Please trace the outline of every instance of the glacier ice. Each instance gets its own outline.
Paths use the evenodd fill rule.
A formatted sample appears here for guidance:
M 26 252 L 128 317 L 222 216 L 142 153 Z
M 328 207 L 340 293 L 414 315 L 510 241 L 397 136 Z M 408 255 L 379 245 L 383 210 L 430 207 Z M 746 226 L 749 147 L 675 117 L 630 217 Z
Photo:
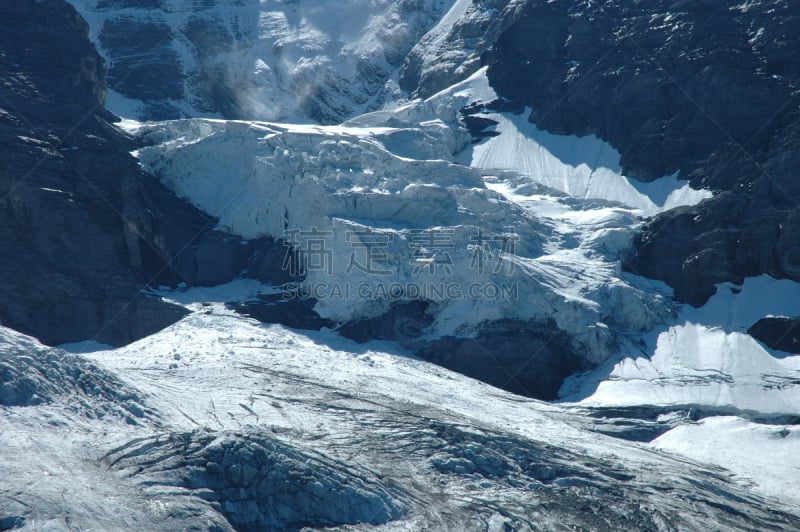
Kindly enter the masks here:
M 386 311 L 393 301 L 420 299 L 408 287 L 453 285 L 459 290 L 423 294 L 436 318 L 428 334 L 470 336 L 479 324 L 498 319 L 551 320 L 573 340 L 576 351 L 594 364 L 609 358 L 617 344 L 616 331 L 644 331 L 665 320 L 672 310 L 664 293 L 619 271 L 617 259 L 628 244 L 640 210 L 635 206 L 561 195 L 545 184 L 522 180 L 531 167 L 479 168 L 454 162 L 466 150 L 473 149 L 454 109 L 493 96 L 482 71 L 451 89 L 394 110 L 369 114 L 338 126 L 302 125 L 195 119 L 141 125 L 136 134 L 148 145 L 135 153 L 145 169 L 201 209 L 218 218 L 220 228 L 245 237 L 291 238 L 291 232 L 325 235 L 330 246 L 327 268 L 308 269 L 305 287 L 338 287 L 345 297 L 319 297 L 315 309 L 321 316 L 339 322 L 368 318 Z M 369 232 L 383 239 L 375 272 L 353 269 L 354 257 Z M 507 297 L 470 297 L 471 286 L 509 287 Z M 487 271 L 476 267 L 483 257 L 483 234 L 495 241 L 494 262 Z M 420 231 L 445 239 L 421 254 Z M 508 133 L 488 140 L 488 150 L 506 150 L 497 139 L 507 139 L 513 147 L 519 139 Z M 397 286 L 398 298 L 373 298 L 385 285 Z
M 355 344 L 329 331 L 301 332 L 244 318 L 215 303 L 192 303 L 195 312 L 169 328 L 123 348 L 89 354 L 82 359 L 121 379 L 151 413 L 134 426 L 117 416 L 78 416 L 59 405 L 0 407 L 5 452 L 0 454 L 0 516 L 32 528 L 65 529 L 69 527 L 179 529 L 191 524 L 220 530 L 278 529 L 372 523 L 403 531 L 427 526 L 465 530 L 483 530 L 491 523 L 523 530 L 567 524 L 591 528 L 609 525 L 657 530 L 659 526 L 698 528 L 711 521 L 727 528 L 797 527 L 800 522 L 775 481 L 742 469 L 737 477 L 670 452 L 680 449 L 680 426 L 657 441 L 654 448 L 592 432 L 582 415 L 568 407 L 522 398 L 422 361 L 386 342 Z M 765 436 L 732 442 L 720 432 L 717 443 L 729 453 L 756 452 Z M 772 488 L 766 499 L 749 491 L 753 482 Z M 797 443 L 790 428 L 783 444 L 790 453 Z M 17 334 L 1 329 L 3 339 Z M 39 347 L 51 356 L 57 351 Z

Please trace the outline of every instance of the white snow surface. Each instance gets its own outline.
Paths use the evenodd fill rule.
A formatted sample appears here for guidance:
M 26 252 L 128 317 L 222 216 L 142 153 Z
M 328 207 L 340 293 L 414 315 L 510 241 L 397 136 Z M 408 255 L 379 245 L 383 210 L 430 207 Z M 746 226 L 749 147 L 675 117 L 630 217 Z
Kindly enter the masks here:
M 799 358 L 771 353 L 743 332 L 759 318 L 771 314 L 790 314 L 798 291 L 796 282 L 749 278 L 738 295 L 725 285 L 702 309 L 675 309 L 668 301 L 669 290 L 657 283 L 619 272 L 618 256 L 627 247 L 640 216 L 683 204 L 693 204 L 709 195 L 669 177 L 647 186 L 620 175 L 618 153 L 595 137 L 573 138 L 542 133 L 519 116 L 494 113 L 485 115 L 498 122 L 499 135 L 471 146 L 459 127 L 455 110 L 470 103 L 490 101 L 496 97 L 482 72 L 426 100 L 355 118 L 340 126 L 321 126 L 199 120 L 147 125 L 139 132 L 153 144 L 138 154 L 144 166 L 174 190 L 220 220 L 221 227 L 249 238 L 266 234 L 280 237 L 286 228 L 315 228 L 333 233 L 332 272 L 309 272 L 308 284 L 369 285 L 369 294 L 386 281 L 407 285 L 421 280 L 413 274 L 412 231 L 433 228 L 452 231 L 452 271 L 423 278 L 427 282 L 452 282 L 463 288 L 477 279 L 495 284 L 509 283 L 519 288 L 518 298 L 503 299 L 434 297 L 436 320 L 429 335 L 469 335 L 484 321 L 504 318 L 553 319 L 586 358 L 602 365 L 595 372 L 570 379 L 561 391 L 564 399 L 595 407 L 692 407 L 767 416 L 796 415 L 800 409 Z M 501 235 L 511 226 L 520 242 L 513 256 L 503 257 L 513 264 L 514 272 L 478 277 L 471 265 L 475 255 L 471 240 L 479 231 Z M 390 278 L 345 271 L 353 251 L 342 234 L 356 230 L 376 231 L 391 238 L 384 264 Z M 348 298 L 321 299 L 315 309 L 324 316 L 343 321 L 380 314 L 388 302 L 361 296 L 356 305 Z
M 426 293 L 436 320 L 426 334 L 470 336 L 482 322 L 498 319 L 551 320 L 572 338 L 574 349 L 600 368 L 566 382 L 559 405 L 523 399 L 419 360 L 390 343 L 352 344 L 331 331 L 303 332 L 258 323 L 228 311 L 223 303 L 276 292 L 276 288 L 241 279 L 220 287 L 154 292 L 193 311 L 175 326 L 115 351 L 89 341 L 62 347 L 98 363 L 97 374 L 117 377 L 134 392 L 109 409 L 89 393 L 77 400 L 56 395 L 37 406 L 0 406 L 0 510 L 24 515 L 30 529 L 68 529 L 74 525 L 97 529 L 181 529 L 186 516 L 225 528 L 229 526 L 200 501 L 206 495 L 137 483 L 135 474 L 112 469 L 107 455 L 166 439 L 174 432 L 211 431 L 223 439 L 230 431 L 268 430 L 283 442 L 332 457 L 348 467 L 374 467 L 422 499 L 435 499 L 417 486 L 441 482 L 437 509 L 454 516 L 476 501 L 498 500 L 517 490 L 483 481 L 444 482 L 402 451 L 389 461 L 353 444 L 362 434 L 400 435 L 381 431 L 401 415 L 445 424 L 477 434 L 492 431 L 527 442 L 558 446 L 594 460 L 611 460 L 655 483 L 667 477 L 678 486 L 709 463 L 731 471 L 735 488 L 781 502 L 794 513 L 800 502 L 800 431 L 788 422 L 800 416 L 800 357 L 769 351 L 744 332 L 761 316 L 795 314 L 800 284 L 763 277 L 747 279 L 740 288 L 725 283 L 703 308 L 675 307 L 665 285 L 621 272 L 619 261 L 642 218 L 678 206 L 695 204 L 710 196 L 671 175 L 646 185 L 622 175 L 617 152 L 597 137 L 566 137 L 539 130 L 521 114 L 485 112 L 499 134 L 474 144 L 458 120 L 461 107 L 496 99 L 483 70 L 428 99 L 397 103 L 397 61 L 422 39 L 438 44 L 472 5 L 464 0 L 408 2 L 344 0 L 335 4 L 321 0 L 225 0 L 204 2 L 201 17 L 218 20 L 235 44 L 214 58 L 254 121 L 226 121 L 198 105 L 198 59 L 181 29 L 198 10 L 190 0 L 163 0 L 157 8 L 104 8 L 100 0 L 71 0 L 89 23 L 95 43 L 104 22 L 123 15 L 161 21 L 178 30 L 172 43 L 186 75 L 186 100 L 166 102 L 194 119 L 155 123 L 137 123 L 146 103 L 109 91 L 108 108 L 127 119 L 120 126 L 149 143 L 135 154 L 145 168 L 182 197 L 219 219 L 219 228 L 248 239 L 267 235 L 279 238 L 294 230 L 314 233 L 297 242 L 301 249 L 321 232 L 330 251 L 330 269 L 309 270 L 305 287 L 350 287 L 347 296 L 322 293 L 315 309 L 323 316 L 342 322 L 381 314 L 393 300 L 373 297 L 380 286 L 458 286 L 459 295 Z M 692 409 L 713 417 L 679 423 L 648 445 L 598 435 L 578 412 L 586 408 Z M 1 328 L 0 349 L 3 353 L 64 355 L 20 334 Z M 350 118 L 336 126 L 311 125 L 306 101 L 320 89 L 327 118 Z M 439 521 L 412 511 L 395 529 L 418 529 L 426 525 L 464 529 L 464 521 Z M 349 268 L 358 253 L 377 248 L 376 273 Z M 464 294 L 473 285 L 514 287 L 514 297 Z M 420 231 L 446 236 L 445 245 L 419 244 Z M 506 513 L 483 516 L 486 529 L 502 526 Z M 477 235 L 497 237 L 485 250 L 476 246 Z M 474 266 L 484 251 L 490 260 L 484 272 Z M 512 252 L 497 248 L 503 238 L 515 242 Z M 140 417 L 130 414 L 142 400 L 148 407 Z M 521 498 L 538 487 L 525 486 Z
M 754 491 L 770 496 L 782 498 L 800 507 L 800 427 L 793 425 L 771 425 L 759 424 L 731 416 L 707 417 L 696 423 L 681 425 L 664 434 L 652 442 L 653 447 L 674 452 L 708 464 L 715 464 L 728 469 L 736 474 L 740 482 L 751 482 Z
M 706 482 L 712 491 L 757 505 L 768 503 L 747 492 L 753 488 L 791 512 L 792 497 L 770 475 L 776 468 L 760 470 L 752 459 L 734 476 L 661 452 L 660 448 L 704 458 L 696 446 L 685 450 L 679 429 L 662 437 L 654 448 L 593 433 L 583 418 L 566 407 L 522 398 L 422 361 L 387 343 L 353 344 L 331 331 L 301 332 L 240 317 L 214 301 L 220 294 L 194 292 L 197 301 L 185 304 L 193 313 L 169 328 L 123 348 L 86 355 L 101 371 L 120 380 L 136 401 L 144 401 L 147 414 L 132 420 L 114 414 L 98 417 L 90 414 L 92 405 L 102 405 L 104 398 L 87 396 L 78 412 L 68 408 L 72 400 L 66 396 L 38 406 L 0 406 L 4 452 L 0 454 L 0 513 L 25 517 L 26 529 L 65 530 L 75 526 L 111 530 L 130 528 L 179 529 L 198 522 L 228 530 L 230 526 L 206 501 L 212 495 L 208 489 L 191 486 L 202 470 L 169 455 L 147 454 L 188 437 L 208 435 L 220 444 L 237 434 L 262 436 L 322 459 L 344 472 L 370 471 L 416 500 L 399 519 L 386 525 L 387 530 L 414 530 L 426 526 L 464 530 L 487 529 L 486 521 L 523 528 L 535 499 L 530 496 L 553 482 L 560 496 L 582 492 L 579 478 L 565 476 L 570 467 L 590 467 L 583 482 L 608 482 L 604 467 L 636 479 L 636 493 L 663 512 L 681 508 L 681 500 Z M 496 451 L 477 442 L 490 435 L 515 442 L 516 452 L 533 445 L 552 457 L 552 480 L 526 485 L 491 477 L 491 460 L 482 465 L 485 476 L 446 472 L 472 462 L 448 457 L 452 444 L 434 438 L 435 446 L 428 449 L 430 426 L 478 438 L 466 448 L 473 461 Z M 752 439 L 718 440 L 722 451 L 744 461 L 766 438 L 765 430 L 755 426 Z M 0 338 L 16 349 L 47 353 L 49 349 L 13 331 L 1 329 Z M 551 514 L 537 511 L 536 527 L 556 527 L 564 509 Z M 797 432 L 790 428 L 777 452 L 794 452 Z M 683 511 L 692 527 L 700 527 L 709 514 Z M 674 498 L 648 487 L 666 481 L 677 494 Z M 572 453 L 571 463 L 558 461 L 561 452 Z M 142 455 L 140 467 L 124 465 Z M 608 489 L 624 488 L 612 478 Z M 791 490 L 796 482 L 790 477 L 784 487 Z M 257 287 L 234 285 L 231 291 Z M 303 499 L 292 501 L 302 511 Z M 429 486 L 438 485 L 435 498 Z
M 325 287 L 315 308 L 323 317 L 344 321 L 375 316 L 386 310 L 393 298 L 375 298 L 383 286 L 455 285 L 460 292 L 425 293 L 436 319 L 428 334 L 470 336 L 485 321 L 507 318 L 550 320 L 569 335 L 577 351 L 601 368 L 569 380 L 561 391 L 564 399 L 594 406 L 690 406 L 775 415 L 799 413 L 798 357 L 776 356 L 743 332 L 761 316 L 790 312 L 797 284 L 749 279 L 738 296 L 724 285 L 703 309 L 674 308 L 664 285 L 620 272 L 618 260 L 641 216 L 674 206 L 678 197 L 690 204 L 708 196 L 670 178 L 651 185 L 634 184 L 619 173 L 619 154 L 595 137 L 573 138 L 543 133 L 517 116 L 493 113 L 500 134 L 472 146 L 459 125 L 456 110 L 470 103 L 491 101 L 496 96 L 482 72 L 426 100 L 412 102 L 395 110 L 370 113 L 337 126 L 190 120 L 144 125 L 137 131 L 152 145 L 137 152 L 142 164 L 176 192 L 219 219 L 221 228 L 251 238 L 266 235 L 280 238 L 293 229 L 322 231 L 330 235 L 330 270 L 308 271 L 306 287 Z M 383 276 L 353 270 L 352 232 L 377 234 L 386 241 L 377 264 Z M 499 270 L 477 272 L 475 237 L 481 234 L 514 236 L 514 253 L 496 253 Z M 416 231 L 447 231 L 447 247 L 425 256 L 447 259 L 427 270 L 414 247 Z M 473 297 L 468 288 L 475 285 L 510 286 L 517 291 L 507 297 Z
M 726 283 L 718 286 L 717 293 L 703 306 L 696 309 L 685 305 L 672 323 L 650 333 L 628 347 L 625 356 L 609 361 L 591 374 L 578 377 L 565 385 L 562 392 L 567 400 L 580 400 L 581 404 L 606 407 L 644 405 L 671 406 L 690 406 L 712 411 L 747 412 L 763 415 L 800 415 L 800 356 L 769 350 L 745 332 L 758 319 L 770 315 L 795 315 L 800 284 L 785 280 L 777 280 L 765 275 L 746 279 L 741 287 Z
M 709 191 L 693 189 L 688 183 L 678 181 L 677 176 L 664 177 L 652 183 L 642 183 L 628 178 L 621 174 L 619 153 L 606 143 L 593 135 L 578 137 L 552 134 L 539 129 L 526 120 L 531 111 L 527 109 L 519 115 L 503 113 L 483 113 L 479 115 L 498 122 L 493 129 L 498 135 L 478 144 L 472 151 L 470 165 L 476 168 L 512 170 L 523 175 L 529 180 L 578 198 L 589 199 L 603 199 L 639 209 L 646 215 L 653 215 L 665 210 L 684 205 L 693 205 L 711 196 Z
M 710 409 L 724 409 L 769 415 L 798 415 L 800 411 L 800 356 L 775 357 L 750 336 L 742 333 L 728 333 L 724 330 L 688 323 L 671 327 L 658 335 L 654 352 L 651 356 L 627 357 L 616 363 L 610 371 L 605 367 L 593 375 L 597 389 L 581 404 L 609 406 L 663 405 L 676 406 L 687 405 Z

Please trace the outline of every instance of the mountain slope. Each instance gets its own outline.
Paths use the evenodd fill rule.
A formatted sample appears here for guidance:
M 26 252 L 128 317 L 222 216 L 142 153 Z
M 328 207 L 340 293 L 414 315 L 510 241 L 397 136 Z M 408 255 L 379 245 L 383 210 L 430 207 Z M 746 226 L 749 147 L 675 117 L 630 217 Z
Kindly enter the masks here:
M 505 1 L 295 1 L 75 0 L 88 25 L 62 0 L 16 2 L 0 22 L 2 173 L 0 288 L 0 528 L 58 529 L 361 530 L 706 529 L 795 529 L 800 515 L 800 359 L 795 336 L 798 283 L 792 280 L 792 194 L 776 197 L 777 184 L 792 182 L 794 99 L 791 5 L 780 0 L 748 3 Z M 751 173 L 750 158 L 770 167 L 771 181 Z
M 474 152 L 508 154 L 519 139 L 509 132 L 474 146 L 453 111 L 467 104 L 480 105 L 494 96 L 481 72 L 434 97 L 385 113 L 367 115 L 342 126 L 309 126 L 267 123 L 192 120 L 142 125 L 136 133 L 149 146 L 136 151 L 142 166 L 181 196 L 213 216 L 230 232 L 246 238 L 271 237 L 292 241 L 304 262 L 320 264 L 308 268 L 299 289 L 308 295 L 316 313 L 346 331 L 352 322 L 362 329 L 360 338 L 378 337 L 416 343 L 411 348 L 429 358 L 530 396 L 553 398 L 561 381 L 569 372 L 599 364 L 613 354 L 627 333 L 648 330 L 666 319 L 671 309 L 660 289 L 644 280 L 622 275 L 614 268 L 621 248 L 631 239 L 629 224 L 642 212 L 634 207 L 586 200 L 569 203 L 513 172 L 478 163 L 478 169 L 454 162 Z M 415 334 L 373 332 L 367 321 L 393 319 L 415 302 L 424 306 Z M 628 182 L 608 169 L 591 191 L 602 199 L 622 199 L 614 194 Z M 575 167 L 545 159 L 551 153 L 543 148 L 547 172 L 561 171 L 577 181 Z M 628 200 L 655 209 L 654 203 L 628 186 Z M 520 343 L 521 358 L 505 344 L 490 345 L 499 337 Z M 461 341 L 475 339 L 485 345 L 475 355 Z M 585 153 L 585 146 L 573 144 L 575 153 Z M 566 239 L 575 242 L 568 250 L 561 249 Z M 491 364 L 500 375 L 489 380 Z M 564 147 L 574 141 L 563 137 Z M 514 170 L 514 159 L 505 160 Z
M 228 281 L 246 270 L 265 279 L 271 275 L 262 267 L 271 261 L 273 241 L 260 239 L 243 246 L 238 238 L 214 230 L 215 220 L 181 200 L 140 169 L 130 153 L 137 145 L 129 136 L 111 124 L 117 119 L 103 108 L 106 89 L 104 63 L 87 39 L 89 28 L 68 3 L 56 1 L 16 3 L 6 11 L 0 43 L 3 83 L 0 88 L 1 132 L 5 143 L 0 172 L 0 238 L 4 251 L 0 259 L 0 321 L 52 344 L 91 339 L 116 346 L 146 336 L 184 316 L 182 309 L 145 296 L 140 290 L 150 284 L 213 284 Z M 29 46 L 18 46 L 26 38 Z
M 626 264 L 628 270 L 670 283 L 680 300 L 698 306 L 712 295 L 718 282 L 741 282 L 744 277 L 765 274 L 799 281 L 797 267 L 797 187 L 796 170 L 799 67 L 796 52 L 798 4 L 779 0 L 748 2 L 563 2 L 530 1 L 509 14 L 508 27 L 485 58 L 489 79 L 500 95 L 532 108 L 529 119 L 541 128 L 557 133 L 582 135 L 597 134 L 621 153 L 621 166 L 628 175 L 646 181 L 679 171 L 682 178 L 715 192 L 715 198 L 690 209 L 681 209 L 656 217 L 644 227 Z
M 120 350 L 91 354 L 100 371 L 115 374 L 145 408 L 129 422 L 113 414 L 97 420 L 83 413 L 66 420 L 57 400 L 41 406 L 3 406 L 3 433 L 9 435 L 0 465 L 15 482 L 3 483 L 0 516 L 26 526 L 123 528 L 132 525 L 154 529 L 176 529 L 191 526 L 221 530 L 294 530 L 352 524 L 357 529 L 417 529 L 426 526 L 444 530 L 599 528 L 674 529 L 715 525 L 731 529 L 774 529 L 800 526 L 790 509 L 750 493 L 726 473 L 637 444 L 599 435 L 569 410 L 508 394 L 406 355 L 385 344 L 356 345 L 327 332 L 304 334 L 238 317 L 217 303 L 193 304 L 194 314 L 167 330 Z M 28 341 L 22 347 L 30 353 L 47 350 Z M 30 461 L 14 460 L 16 450 L 31 455 Z M 43 470 L 49 477 L 45 487 L 36 487 Z M 791 445 L 796 447 L 796 430 L 789 428 Z M 24 436 L 36 430 L 34 447 Z
M 409 51 L 451 6 L 452 0 L 413 0 L 391 1 L 346 0 L 338 3 L 335 11 L 323 0 L 311 0 L 287 3 L 280 0 L 216 0 L 199 3 L 187 0 L 132 1 L 78 0 L 71 2 L 92 25 L 92 39 L 109 64 L 110 109 L 127 117 L 152 120 L 196 116 L 217 116 L 269 120 L 297 120 L 336 123 L 355 115 L 374 110 L 399 96 L 396 75 Z
M 4 154 L 0 171 L 0 198 L 2 218 L 0 236 L 4 252 L 0 258 L 0 319 L 4 325 L 15 327 L 53 344 L 93 337 L 108 343 L 125 343 L 155 331 L 184 315 L 181 309 L 138 295 L 144 266 L 136 256 L 147 237 L 160 230 L 146 211 L 149 190 L 159 190 L 166 199 L 170 194 L 140 171 L 127 153 L 132 148 L 131 141 L 109 124 L 110 115 L 102 107 L 105 91 L 103 62 L 86 38 L 88 27 L 74 10 L 63 1 L 18 2 L 5 11 L 0 42 L 3 84 L 0 89 L 1 127 Z M 18 46 L 21 39 L 31 42 L 27 47 Z

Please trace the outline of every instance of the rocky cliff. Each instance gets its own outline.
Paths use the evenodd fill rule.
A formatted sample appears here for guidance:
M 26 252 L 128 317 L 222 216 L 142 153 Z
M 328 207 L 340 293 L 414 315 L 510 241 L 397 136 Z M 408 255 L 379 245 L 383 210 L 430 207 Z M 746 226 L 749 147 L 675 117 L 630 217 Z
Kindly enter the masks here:
M 90 339 L 117 346 L 152 333 L 185 315 L 184 309 L 142 295 L 148 285 L 187 283 L 212 284 L 228 280 L 250 265 L 255 273 L 267 258 L 268 240 L 242 246 L 238 240 L 213 230 L 215 220 L 183 202 L 142 170 L 129 152 L 135 148 L 133 141 L 110 124 L 116 118 L 102 108 L 106 91 L 104 63 L 88 39 L 88 26 L 73 8 L 63 0 L 21 1 L 6 5 L 0 25 L 0 136 L 3 148 L 0 169 L 0 322 L 53 344 Z
M 286 2 L 279 0 L 147 0 L 72 0 L 74 4 L 92 25 L 92 38 L 109 64 L 110 109 L 143 120 L 171 119 L 195 116 L 221 116 L 238 119 L 295 120 L 336 123 L 364 112 L 376 110 L 399 94 L 396 77 L 408 53 L 450 8 L 454 0 L 342 0 L 333 11 L 325 0 Z
M 796 215 L 800 193 L 797 176 L 800 122 L 798 84 L 800 80 L 800 24 L 800 5 L 784 0 L 768 0 L 742 3 L 731 1 L 586 2 L 533 0 L 504 11 L 508 26 L 484 57 L 492 84 L 500 95 L 533 108 L 529 119 L 550 132 L 581 135 L 596 134 L 619 149 L 624 172 L 645 182 L 676 172 L 683 178 L 714 191 L 716 197 L 692 208 L 675 209 L 646 223 L 625 266 L 631 271 L 670 283 L 679 299 L 699 306 L 715 291 L 714 284 L 766 273 L 778 278 L 800 279 L 800 216 Z

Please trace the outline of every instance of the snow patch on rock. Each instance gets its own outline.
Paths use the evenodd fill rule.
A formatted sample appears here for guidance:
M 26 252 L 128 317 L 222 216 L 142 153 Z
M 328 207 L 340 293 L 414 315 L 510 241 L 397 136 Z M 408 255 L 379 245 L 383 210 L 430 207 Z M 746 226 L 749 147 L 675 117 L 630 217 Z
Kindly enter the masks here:
M 769 350 L 745 332 L 758 319 L 771 314 L 795 314 L 797 298 L 800 294 L 800 283 L 761 276 L 746 279 L 741 287 L 726 283 L 719 286 L 716 294 L 701 308 L 684 306 L 671 324 L 651 332 L 624 348 L 624 355 L 607 363 L 590 374 L 571 379 L 561 391 L 566 400 L 578 400 L 587 405 L 612 407 L 637 405 L 672 406 L 686 406 L 769 416 L 784 415 L 800 416 L 800 357 Z
M 501 169 L 518 172 L 525 179 L 565 193 L 573 197 L 588 199 L 600 199 L 615 202 L 638 209 L 646 216 L 683 205 L 693 205 L 711 196 L 710 191 L 693 189 L 688 183 L 679 181 L 675 176 L 666 177 L 651 183 L 640 183 L 621 174 L 620 154 L 606 143 L 593 135 L 582 137 L 558 135 L 541 130 L 526 120 L 530 110 L 518 115 L 507 113 L 482 113 L 481 116 L 497 122 L 492 131 L 499 134 L 479 143 L 472 149 L 470 166 L 485 169 Z

